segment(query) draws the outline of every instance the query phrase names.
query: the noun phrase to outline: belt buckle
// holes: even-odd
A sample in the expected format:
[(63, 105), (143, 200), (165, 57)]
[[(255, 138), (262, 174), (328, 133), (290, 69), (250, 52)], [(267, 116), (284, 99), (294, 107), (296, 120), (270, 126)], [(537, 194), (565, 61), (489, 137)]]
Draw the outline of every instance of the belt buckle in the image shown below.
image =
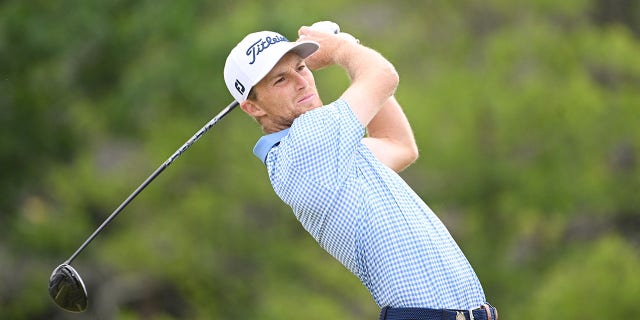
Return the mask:
[(466, 318), (463, 312), (459, 311), (456, 311), (456, 320), (466, 320)]

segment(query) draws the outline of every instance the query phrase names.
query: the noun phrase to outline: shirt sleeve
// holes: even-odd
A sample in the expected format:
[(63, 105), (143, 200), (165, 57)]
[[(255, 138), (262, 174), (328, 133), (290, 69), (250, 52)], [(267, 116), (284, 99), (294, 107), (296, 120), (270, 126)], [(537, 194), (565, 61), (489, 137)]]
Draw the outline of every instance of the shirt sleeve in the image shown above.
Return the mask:
[(338, 100), (330, 104), (307, 112), (296, 119), (291, 126), (288, 136), (281, 141), (279, 153), (281, 160), (297, 172), (300, 178), (307, 179), (326, 188), (334, 188), (342, 182), (349, 169), (353, 167), (357, 146), (361, 143), (365, 130), (345, 100)]

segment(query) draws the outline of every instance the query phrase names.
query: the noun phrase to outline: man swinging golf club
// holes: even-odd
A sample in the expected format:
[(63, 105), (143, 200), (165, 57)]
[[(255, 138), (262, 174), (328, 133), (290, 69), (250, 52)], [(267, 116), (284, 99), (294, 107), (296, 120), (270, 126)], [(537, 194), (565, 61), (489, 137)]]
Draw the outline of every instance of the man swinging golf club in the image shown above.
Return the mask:
[[(497, 311), (487, 303), (482, 287), (473, 269), (441, 221), (397, 173), (416, 160), (418, 152), (409, 123), (394, 96), (399, 77), (393, 65), (377, 52), (362, 45), (348, 34), (327, 32), (324, 28), (303, 27), (298, 30), (299, 41), (291, 42), (277, 32), (265, 31), (248, 34), (230, 53), (224, 68), (225, 83), (242, 110), (257, 120), (266, 134), (255, 144), (254, 153), (266, 166), (270, 181), (277, 195), (292, 208), (299, 221), (320, 245), (361, 280), (381, 308), (380, 319), (497, 319)], [(316, 88), (312, 71), (330, 65), (338, 65), (348, 73), (351, 83), (338, 100), (324, 105)]]

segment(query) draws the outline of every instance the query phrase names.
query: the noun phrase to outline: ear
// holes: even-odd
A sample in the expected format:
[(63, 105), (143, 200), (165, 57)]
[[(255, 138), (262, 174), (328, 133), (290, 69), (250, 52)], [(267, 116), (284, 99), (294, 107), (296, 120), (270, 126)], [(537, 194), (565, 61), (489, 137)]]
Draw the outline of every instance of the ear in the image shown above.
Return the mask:
[(258, 117), (265, 115), (267, 113), (255, 102), (247, 99), (240, 104), (240, 108), (246, 113), (255, 118)]

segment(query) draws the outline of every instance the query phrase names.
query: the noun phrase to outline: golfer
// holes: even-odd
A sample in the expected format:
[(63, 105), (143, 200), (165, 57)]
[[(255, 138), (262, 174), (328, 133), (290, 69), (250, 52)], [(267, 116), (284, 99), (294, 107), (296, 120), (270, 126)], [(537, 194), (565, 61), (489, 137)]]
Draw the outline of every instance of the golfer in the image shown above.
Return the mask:
[[(321, 246), (361, 280), (381, 308), (380, 319), (497, 319), (497, 311), (487, 303), (481, 284), (465, 256), (440, 220), (398, 174), (417, 159), (418, 153), (410, 125), (394, 95), (399, 79), (394, 66), (376, 51), (358, 43), (352, 36), (342, 33), (332, 34), (301, 26), (297, 42), (291, 42), (277, 32), (263, 31), (249, 34), (232, 49), (226, 61), (224, 75), (227, 87), (242, 109), (260, 124), (265, 134), (256, 144), (253, 152), (266, 166), (270, 181), (277, 195), (292, 208), (297, 219)], [(311, 70), (337, 64), (346, 71), (350, 79), (350, 85), (335, 102), (324, 104), (319, 96)]]

